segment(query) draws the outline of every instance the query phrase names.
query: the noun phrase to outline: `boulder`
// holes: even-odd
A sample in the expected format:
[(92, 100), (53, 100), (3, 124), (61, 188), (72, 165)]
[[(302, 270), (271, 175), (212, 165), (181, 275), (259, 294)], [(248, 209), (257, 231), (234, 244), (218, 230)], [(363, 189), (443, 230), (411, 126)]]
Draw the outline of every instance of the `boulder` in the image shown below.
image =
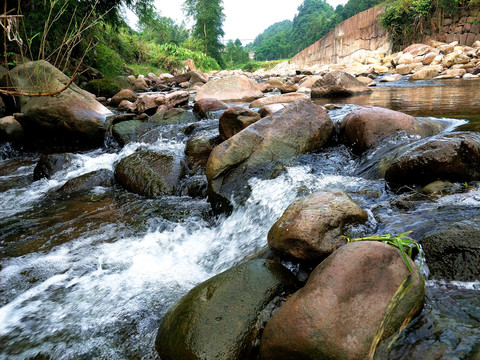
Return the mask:
[(369, 93), (373, 91), (353, 76), (341, 70), (336, 70), (328, 73), (321, 79), (317, 80), (312, 87), (312, 92), (311, 94), (312, 98), (327, 97), (341, 97), (364, 93)]
[(243, 75), (235, 75), (228, 77), (210, 81), (198, 90), (194, 100), (195, 102), (205, 98), (213, 98), (227, 102), (236, 101), (249, 102), (259, 98), (263, 97), (263, 93), (257, 89), (256, 82)]
[(289, 271), (277, 263), (267, 260), (252, 260), (236, 266), (198, 285), (174, 305), (163, 318), (159, 328), (155, 342), (155, 349), (162, 360), (191, 360), (210, 359), (225, 360), (253, 358), (253, 351), (254, 343), (259, 331), (260, 314), (274, 298), (291, 287), (293, 280)]
[(480, 134), (464, 132), (462, 133), (452, 133), (444, 135), (437, 135), (426, 139), (420, 140), (412, 144), (406, 146), (399, 156), (395, 158), (386, 171), (385, 178), (389, 183), (396, 184), (419, 184), (424, 185), (437, 180), (445, 180), (461, 182), (480, 180)]
[(287, 105), (283, 104), (272, 104), (268, 105), (265, 105), (261, 107), (258, 111), (259, 115), (263, 118), (264, 117), (269, 116), (278, 111), (282, 110)]
[(422, 56), (426, 54), (435, 50), (432, 46), (424, 44), (412, 44), (403, 50), (403, 53), (410, 53), (413, 57)]
[(268, 243), (270, 248), (275, 251), (300, 260), (318, 260), (328, 255), (345, 243), (344, 234), (344, 226), (366, 222), (368, 217), (366, 212), (362, 209), (344, 192), (317, 192), (290, 204), (278, 221), (273, 225), (268, 234)]
[(133, 90), (133, 86), (131, 81), (125, 76), (118, 76), (116, 77), (115, 77), (113, 81), (114, 81), (119, 85), (121, 89), (126, 89)]
[(466, 70), (464, 69), (449, 69), (445, 71), (445, 75), (452, 76), (453, 78), (457, 77), (461, 77), (465, 75), (466, 74)]
[[(45, 140), (50, 145), (60, 142), (79, 144), (88, 147), (103, 144), (106, 127), (106, 117), (113, 113), (94, 99), (92, 95), (72, 83), (67, 89), (55, 96), (41, 97), (20, 97), (20, 105), (21, 111), (30, 120), (22, 124), (26, 132), (31, 132)], [(10, 72), (13, 83), (16, 89), (25, 92), (38, 91), (46, 93), (58, 91), (64, 87), (70, 78), (44, 60), (32, 62), (27, 62), (11, 70)], [(45, 81), (46, 77), (51, 81)]]
[[(411, 266), (414, 270), (411, 276), (398, 249), (380, 242), (370, 242), (364, 241), (347, 244), (341, 247), (320, 264), (311, 274), (305, 286), (288, 298), (267, 323), (261, 339), (260, 355), (263, 360), (304, 359), (328, 359), (361, 360), (369, 358), (369, 353), (377, 335), (381, 341), (400, 331), (422, 308), (425, 295), (424, 281), (414, 263), (409, 260)], [(389, 307), (398, 289), (405, 280), (404, 287), (409, 287), (403, 297), (397, 298), (393, 306)], [(387, 311), (389, 316), (382, 322)]]
[(63, 195), (68, 195), (80, 192), (86, 192), (91, 190), (98, 186), (105, 187), (110, 187), (113, 185), (114, 175), (112, 171), (107, 169), (99, 169), (101, 170), (94, 171), (69, 180), (61, 187), (56, 192)]
[(189, 169), (194, 170), (205, 169), (208, 159), (214, 147), (218, 145), (221, 141), (218, 135), (209, 131), (200, 131), (194, 135), (187, 141), (186, 146), (185, 153), (187, 157), (187, 162)]
[(151, 197), (161, 195), (172, 195), (175, 191), (180, 179), (185, 175), (185, 167), (182, 161), (169, 154), (163, 154), (150, 151), (143, 152), (135, 153), (122, 159), (117, 165), (115, 169), (115, 178), (123, 187), (132, 192), (137, 194)]
[(233, 195), (238, 200), (244, 200), (249, 192), (247, 182), (250, 177), (272, 177), (278, 170), (278, 163), (285, 159), (302, 154), (317, 150), (324, 146), (331, 137), (334, 129), (333, 122), (329, 117), (325, 108), (314, 104), (309, 100), (300, 100), (291, 104), (284, 109), (260, 120), (243, 130), (214, 148), (208, 160), (206, 172), (209, 183), (209, 198), (216, 210), (231, 209), (230, 200)]
[(314, 76), (309, 76), (306, 78), (300, 83), (301, 87), (312, 89), (313, 85), (317, 82), (316, 81), (322, 78), (322, 76), (318, 75), (312, 75)]
[(109, 105), (112, 106), (116, 107), (124, 100), (131, 101), (129, 102), (134, 102), (136, 101), (138, 97), (132, 90), (128, 89), (124, 89), (115, 94), (111, 99)]
[(195, 102), (193, 109), (193, 111), (197, 116), (197, 117), (201, 119), (206, 118), (208, 117), (208, 113), (212, 111), (216, 111), (226, 109), (228, 107), (226, 103), (222, 101), (216, 99), (210, 98), (205, 98)]
[(73, 158), (72, 154), (67, 153), (65, 154), (54, 154), (42, 155), (39, 160), (34, 169), (33, 177), (34, 181), (44, 178), (50, 179), (54, 174), (64, 169), (69, 165)]
[(423, 65), (430, 65), (434, 60), (437, 57), (438, 53), (436, 52), (430, 52), (426, 54), (423, 59)]
[(395, 68), (395, 71), (397, 74), (404, 75), (410, 74), (418, 65), (419, 64), (402, 64), (404, 65), (400, 65)]
[(186, 91), (176, 91), (166, 94), (160, 94), (157, 98), (157, 102), (159, 102), (159, 105), (164, 105), (168, 107), (166, 108), (171, 108), (188, 104), (188, 102), (190, 98), (190, 94)]
[(437, 76), (438, 76), (439, 73), (436, 67), (431, 67), (427, 66), (417, 71), (409, 77), (409, 80), (421, 80), (432, 79)]
[(197, 120), (193, 114), (187, 110), (182, 108), (172, 108), (168, 109), (165, 105), (158, 108), (156, 113), (151, 117), (150, 116), (149, 122), (161, 124), (165, 125), (174, 124), (184, 124), (196, 122)]
[(411, 53), (408, 52), (401, 55), (398, 60), (398, 65), (406, 64), (410, 64), (413, 63), (414, 57)]
[(429, 136), (441, 130), (435, 127), (435, 123), (427, 122), (422, 122), (409, 115), (389, 109), (377, 107), (366, 106), (358, 108), (345, 116), (340, 125), (340, 135), (344, 144), (351, 148), (355, 154), (360, 154), (369, 149), (375, 147), (378, 142), (389, 136), (402, 132), (412, 135)]
[(480, 277), (480, 225), (477, 217), (460, 221), (453, 224), (441, 224), (433, 230), (426, 234), (421, 240), (422, 247), (427, 261), (431, 279), (454, 281), (477, 281)]
[(367, 86), (375, 86), (376, 84), (376, 82), (372, 79), (368, 77), (360, 76), (356, 79), (360, 81)]
[(291, 103), (298, 100), (307, 99), (311, 99), (308, 95), (300, 93), (291, 93), (271, 96), (265, 97), (254, 101), (250, 103), (249, 107), (252, 108), (262, 107), (262, 106), (281, 103), (285, 104), (286, 103)]
[(25, 136), (23, 128), (21, 124), (16, 120), (14, 116), (9, 116), (0, 118), (0, 142), (6, 141), (7, 142), (18, 143), (22, 142)]
[(141, 77), (138, 78), (133, 80), (133, 90), (136, 92), (144, 92), (149, 90), (149, 86), (146, 81), (145, 78)]
[(231, 137), (245, 128), (259, 120), (261, 118), (259, 114), (255, 111), (238, 106), (235, 106), (228, 109), (220, 116), (219, 121), (219, 127), (220, 139), (224, 141)]
[(189, 80), (190, 84), (192, 85), (198, 83), (203, 83), (203, 84), (207, 83), (208, 79), (202, 72), (198, 71), (192, 71), (192, 74)]
[(272, 77), (267, 80), (267, 84), (268, 84), (274, 87), (279, 87), (283, 86), (286, 82), (286, 80), (285, 78), (277, 77)]
[(298, 90), (299, 86), (290, 81), (287, 81), (286, 83), (281, 86), (278, 87), (278, 90), (283, 94), (295, 92)]

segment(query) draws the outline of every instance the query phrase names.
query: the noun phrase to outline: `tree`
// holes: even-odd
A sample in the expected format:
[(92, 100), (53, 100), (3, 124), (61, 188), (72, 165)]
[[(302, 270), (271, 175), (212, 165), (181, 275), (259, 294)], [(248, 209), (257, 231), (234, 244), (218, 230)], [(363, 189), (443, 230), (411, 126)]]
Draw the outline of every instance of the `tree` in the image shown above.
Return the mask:
[(249, 57), (247, 52), (242, 46), (242, 42), (238, 39), (234, 42), (230, 40), (227, 45), (225, 51), (223, 55), (223, 60), (225, 64), (228, 68), (233, 68), (238, 66), (243, 65), (249, 62)]
[(215, 59), (221, 65), (223, 64), (222, 60), (221, 51), (223, 48), (220, 38), (225, 34), (222, 27), (225, 16), (223, 12), (223, 0), (184, 0), (183, 8), (187, 16), (192, 17), (195, 23), (193, 29), (193, 36), (201, 40), (205, 54)]

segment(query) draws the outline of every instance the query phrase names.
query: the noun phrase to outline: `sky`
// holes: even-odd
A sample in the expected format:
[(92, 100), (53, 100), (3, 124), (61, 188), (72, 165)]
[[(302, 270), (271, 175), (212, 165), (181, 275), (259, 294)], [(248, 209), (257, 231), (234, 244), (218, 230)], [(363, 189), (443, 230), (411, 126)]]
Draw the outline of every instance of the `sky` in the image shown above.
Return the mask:
[[(298, 8), (304, 0), (223, 0), (224, 11), (226, 18), (223, 25), (223, 29), (225, 33), (224, 41), (240, 39), (243, 45), (253, 41), (257, 35), (261, 33), (268, 27), (274, 23), (288, 19), (293, 20)], [(155, 0), (156, 7), (162, 16), (170, 17), (178, 23), (185, 19), (181, 7), (184, 0)], [(345, 4), (348, 0), (327, 0), (327, 2), (335, 8), (338, 4)]]

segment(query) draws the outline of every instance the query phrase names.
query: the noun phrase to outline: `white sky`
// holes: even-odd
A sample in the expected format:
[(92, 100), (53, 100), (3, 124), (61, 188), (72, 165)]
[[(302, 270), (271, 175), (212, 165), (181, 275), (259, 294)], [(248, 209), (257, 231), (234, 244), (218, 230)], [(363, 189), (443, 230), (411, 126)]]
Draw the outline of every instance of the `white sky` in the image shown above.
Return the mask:
[[(224, 11), (226, 18), (223, 25), (223, 29), (225, 33), (224, 40), (231, 40), (240, 39), (243, 45), (245, 45), (253, 40), (268, 27), (274, 23), (288, 19), (293, 20), (299, 6), (304, 0), (223, 0)], [(186, 20), (181, 8), (184, 0), (155, 0), (155, 4), (158, 11), (164, 16), (172, 18), (176, 22), (180, 24), (182, 20)], [(348, 0), (327, 0), (327, 2), (335, 8), (338, 4), (345, 4)]]

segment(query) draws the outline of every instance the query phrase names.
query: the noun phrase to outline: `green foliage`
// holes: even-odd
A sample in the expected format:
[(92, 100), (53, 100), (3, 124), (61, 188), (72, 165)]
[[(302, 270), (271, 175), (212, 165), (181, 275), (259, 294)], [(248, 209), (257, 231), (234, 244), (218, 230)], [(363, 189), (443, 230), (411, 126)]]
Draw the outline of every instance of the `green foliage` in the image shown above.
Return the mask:
[(201, 52), (189, 50), (178, 46), (174, 44), (164, 44), (162, 45), (150, 44), (149, 61), (152, 64), (166, 69), (170, 71), (175, 68), (179, 69), (183, 67), (182, 62), (190, 58), (194, 61), (196, 67), (204, 71), (216, 70), (220, 70), (220, 67), (216, 61), (216, 60), (208, 56)]
[(247, 51), (242, 47), (242, 44), (238, 38), (235, 42), (229, 41), (226, 47), (224, 54), (222, 55), (223, 61), (227, 68), (232, 69), (240, 67), (246, 64), (250, 61)]
[(193, 29), (193, 36), (201, 41), (204, 53), (213, 58), (222, 66), (221, 50), (224, 49), (220, 39), (225, 34), (222, 27), (225, 16), (223, 12), (222, 0), (185, 0), (183, 7), (185, 12), (188, 16), (192, 17), (195, 23)]
[(420, 267), (422, 262), (420, 245), (414, 240), (407, 235), (411, 233), (411, 231), (394, 236), (390, 234), (367, 236), (368, 237), (355, 238), (353, 239), (345, 236), (347, 243), (359, 241), (380, 241), (386, 244), (392, 245), (400, 250), (403, 259), (410, 273), (413, 271), (407, 258), (407, 256), (412, 258), (412, 251), (414, 247), (418, 250), (418, 253), (420, 257)]

